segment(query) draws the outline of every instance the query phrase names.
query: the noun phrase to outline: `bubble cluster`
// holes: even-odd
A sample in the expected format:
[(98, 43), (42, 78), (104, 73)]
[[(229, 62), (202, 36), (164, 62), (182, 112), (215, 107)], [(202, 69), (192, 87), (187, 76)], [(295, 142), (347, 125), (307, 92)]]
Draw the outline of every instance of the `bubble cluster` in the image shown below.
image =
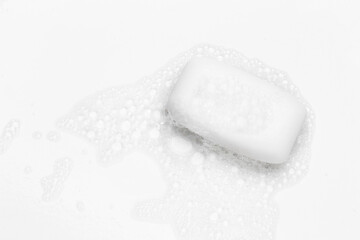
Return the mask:
[(51, 174), (42, 178), (40, 182), (43, 191), (42, 198), (43, 201), (47, 202), (56, 200), (60, 196), (64, 186), (64, 184), (70, 174), (72, 167), (72, 161), (71, 159), (66, 157), (66, 158), (59, 159), (55, 161), (53, 168), (53, 170)]
[[(248, 58), (234, 50), (208, 45), (199, 45), (180, 55), (154, 74), (133, 85), (122, 87), (114, 87), (100, 92), (88, 97), (65, 116), (60, 119), (58, 124), (63, 129), (82, 137), (97, 147), (99, 163), (108, 165), (123, 160), (122, 156), (132, 150), (141, 148), (154, 156), (161, 169), (168, 186), (166, 193), (161, 199), (145, 201), (137, 204), (134, 210), (134, 217), (143, 220), (170, 223), (179, 239), (219, 239), (223, 240), (244, 239), (273, 239), (276, 221), (277, 209), (272, 197), (276, 191), (297, 181), (304, 176), (308, 167), (308, 158), (312, 136), (314, 117), (311, 109), (285, 73), (270, 67), (258, 60)], [(288, 161), (280, 165), (273, 165), (262, 163), (228, 151), (177, 125), (168, 114), (165, 108), (168, 97), (185, 64), (194, 57), (207, 57), (221, 61), (241, 69), (282, 90), (290, 93), (306, 106), (307, 112), (306, 120)], [(261, 120), (269, 118), (272, 113), (251, 109), (253, 92), (248, 92), (247, 99), (248, 103), (244, 104), (244, 121), (235, 122), (241, 131), (248, 122), (250, 115)], [(249, 128), (253, 132), (263, 128), (267, 121), (259, 122)], [(255, 98), (260, 100), (255, 105), (267, 104), (266, 96)], [(201, 89), (204, 94), (209, 94), (213, 89)], [(235, 79), (229, 79), (229, 85), (234, 84)], [(248, 91), (239, 85), (238, 91)], [(226, 95), (221, 103), (226, 103)], [(228, 114), (223, 115), (236, 118)]]
[(10, 120), (4, 127), (1, 134), (0, 139), (0, 155), (5, 153), (8, 149), (13, 141), (17, 136), (21, 126), (20, 121), (16, 119), (12, 119), (14, 120)]

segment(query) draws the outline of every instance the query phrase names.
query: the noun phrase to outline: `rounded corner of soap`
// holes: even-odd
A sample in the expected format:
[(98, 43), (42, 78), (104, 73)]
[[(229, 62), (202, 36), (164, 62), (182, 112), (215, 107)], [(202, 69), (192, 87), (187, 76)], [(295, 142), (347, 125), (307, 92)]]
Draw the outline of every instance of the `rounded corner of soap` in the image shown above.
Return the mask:
[(203, 69), (203, 68), (207, 68), (210, 64), (214, 62), (214, 60), (213, 60), (208, 57), (202, 56), (197, 56), (199, 57), (195, 57), (188, 62), (186, 66), (186, 68), (191, 69), (195, 68), (197, 71)]

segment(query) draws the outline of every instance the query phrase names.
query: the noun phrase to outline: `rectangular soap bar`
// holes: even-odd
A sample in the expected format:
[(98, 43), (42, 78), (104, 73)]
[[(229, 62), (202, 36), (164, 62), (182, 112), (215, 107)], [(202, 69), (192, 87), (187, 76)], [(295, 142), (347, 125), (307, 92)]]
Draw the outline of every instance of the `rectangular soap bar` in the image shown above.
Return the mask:
[(271, 163), (281, 163), (287, 160), (301, 128), (306, 114), (305, 108), (295, 97), (281, 89), (245, 71), (222, 62), (207, 58), (195, 58), (186, 65), (168, 100), (167, 109), (176, 122), (203, 137), (229, 150), (256, 160)]

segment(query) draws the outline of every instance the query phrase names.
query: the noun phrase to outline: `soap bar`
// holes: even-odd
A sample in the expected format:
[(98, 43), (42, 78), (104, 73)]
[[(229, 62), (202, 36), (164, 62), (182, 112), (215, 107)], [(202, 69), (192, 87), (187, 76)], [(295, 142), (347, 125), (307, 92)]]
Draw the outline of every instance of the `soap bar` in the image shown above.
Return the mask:
[(292, 95), (276, 86), (241, 69), (209, 58), (195, 58), (186, 65), (168, 98), (167, 109), (171, 117), (180, 125), (210, 141), (230, 151), (247, 157), (256, 160), (269, 163), (283, 163), (288, 159), (306, 116), (306, 111), (303, 105)]

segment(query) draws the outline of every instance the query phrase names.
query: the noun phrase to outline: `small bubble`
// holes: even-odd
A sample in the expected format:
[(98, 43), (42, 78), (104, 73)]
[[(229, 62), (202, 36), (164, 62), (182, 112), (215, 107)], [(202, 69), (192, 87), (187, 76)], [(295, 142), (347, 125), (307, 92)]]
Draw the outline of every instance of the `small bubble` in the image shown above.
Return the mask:
[(47, 139), (52, 142), (57, 142), (59, 141), (60, 137), (59, 133), (58, 133), (54, 131), (50, 131), (47, 135)]
[(76, 207), (79, 212), (84, 212), (85, 209), (85, 205), (83, 201), (79, 201), (76, 203)]
[(82, 149), (81, 152), (82, 155), (87, 155), (88, 153), (87, 149)]
[(35, 131), (35, 133), (34, 131), (32, 135), (33, 139), (38, 140), (42, 138), (42, 133), (39, 131)]
[(32, 173), (32, 167), (30, 166), (26, 166), (24, 169), (24, 174), (28, 175), (28, 174)]

